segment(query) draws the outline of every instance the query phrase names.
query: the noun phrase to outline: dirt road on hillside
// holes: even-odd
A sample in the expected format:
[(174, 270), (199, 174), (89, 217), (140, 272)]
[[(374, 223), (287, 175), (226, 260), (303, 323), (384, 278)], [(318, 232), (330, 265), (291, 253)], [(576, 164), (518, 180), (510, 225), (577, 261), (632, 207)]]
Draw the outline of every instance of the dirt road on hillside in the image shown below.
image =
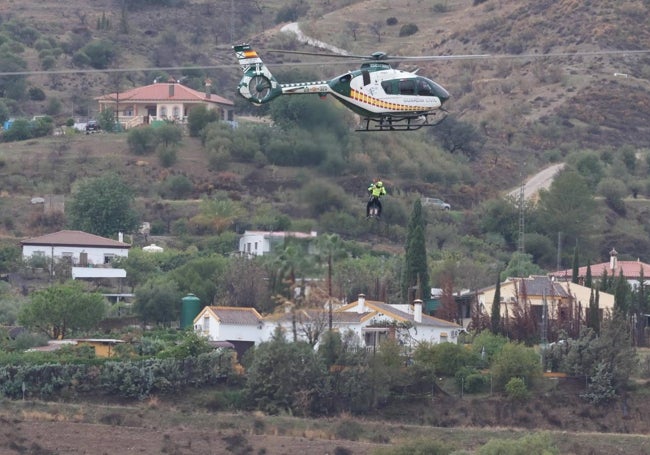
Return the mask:
[[(535, 197), (541, 189), (548, 189), (550, 186), (554, 178), (564, 167), (566, 163), (559, 163), (544, 169), (530, 177), (528, 179), (525, 183), (524, 190), (524, 198), (527, 200)], [(508, 191), (507, 196), (514, 198), (519, 198), (521, 188), (517, 187)]]

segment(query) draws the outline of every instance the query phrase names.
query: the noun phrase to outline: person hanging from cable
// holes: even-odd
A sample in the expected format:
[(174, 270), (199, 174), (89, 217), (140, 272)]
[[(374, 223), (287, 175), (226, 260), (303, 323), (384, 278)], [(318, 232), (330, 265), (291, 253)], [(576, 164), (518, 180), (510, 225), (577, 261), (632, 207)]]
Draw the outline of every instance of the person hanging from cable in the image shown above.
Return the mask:
[(382, 205), (380, 199), (382, 196), (387, 194), (385, 187), (382, 181), (378, 179), (375, 179), (368, 188), (368, 192), (370, 193), (370, 197), (367, 204), (367, 217), (370, 217), (371, 213), (371, 208), (375, 207), (377, 208), (376, 215), (378, 219), (381, 215), (382, 209)]

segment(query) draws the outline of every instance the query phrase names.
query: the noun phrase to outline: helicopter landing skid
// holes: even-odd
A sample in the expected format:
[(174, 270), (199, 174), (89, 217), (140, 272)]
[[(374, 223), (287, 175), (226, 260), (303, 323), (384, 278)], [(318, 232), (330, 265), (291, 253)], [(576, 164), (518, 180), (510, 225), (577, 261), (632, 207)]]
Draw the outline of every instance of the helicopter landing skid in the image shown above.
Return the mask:
[[(438, 111), (443, 115), (437, 115), (437, 113), (418, 116), (419, 117), (406, 117), (400, 118), (388, 117), (378, 118), (363, 118), (361, 127), (354, 131), (361, 132), (388, 131), (415, 131), (425, 127), (430, 127), (438, 125), (445, 119), (447, 115), (446, 111)], [(430, 117), (433, 117), (434, 122), (430, 122)]]

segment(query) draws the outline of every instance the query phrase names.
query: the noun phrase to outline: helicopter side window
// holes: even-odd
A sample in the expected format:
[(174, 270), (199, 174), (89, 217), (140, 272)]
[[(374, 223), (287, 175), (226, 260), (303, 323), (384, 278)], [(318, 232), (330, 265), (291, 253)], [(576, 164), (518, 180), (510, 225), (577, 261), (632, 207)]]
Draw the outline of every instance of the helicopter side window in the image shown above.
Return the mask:
[(392, 81), (388, 80), (390, 81), (382, 81), (381, 85), (384, 91), (387, 95), (395, 95), (399, 94), (396, 84)]
[(399, 83), (399, 93), (402, 95), (414, 95), (415, 93), (415, 85), (413, 80), (411, 79), (408, 79), (404, 80), (400, 80)]
[(434, 92), (427, 80), (423, 79), (418, 79), (417, 82), (417, 91), (418, 95), (425, 96), (434, 96)]

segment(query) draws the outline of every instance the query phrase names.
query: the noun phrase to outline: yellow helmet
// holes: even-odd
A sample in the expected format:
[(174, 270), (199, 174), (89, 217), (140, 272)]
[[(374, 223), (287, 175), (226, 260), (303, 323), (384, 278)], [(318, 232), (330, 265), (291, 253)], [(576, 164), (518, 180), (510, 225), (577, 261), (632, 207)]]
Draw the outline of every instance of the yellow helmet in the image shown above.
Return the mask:
[(383, 186), (383, 182), (379, 181), (376, 183), (376, 186), (381, 188)]

